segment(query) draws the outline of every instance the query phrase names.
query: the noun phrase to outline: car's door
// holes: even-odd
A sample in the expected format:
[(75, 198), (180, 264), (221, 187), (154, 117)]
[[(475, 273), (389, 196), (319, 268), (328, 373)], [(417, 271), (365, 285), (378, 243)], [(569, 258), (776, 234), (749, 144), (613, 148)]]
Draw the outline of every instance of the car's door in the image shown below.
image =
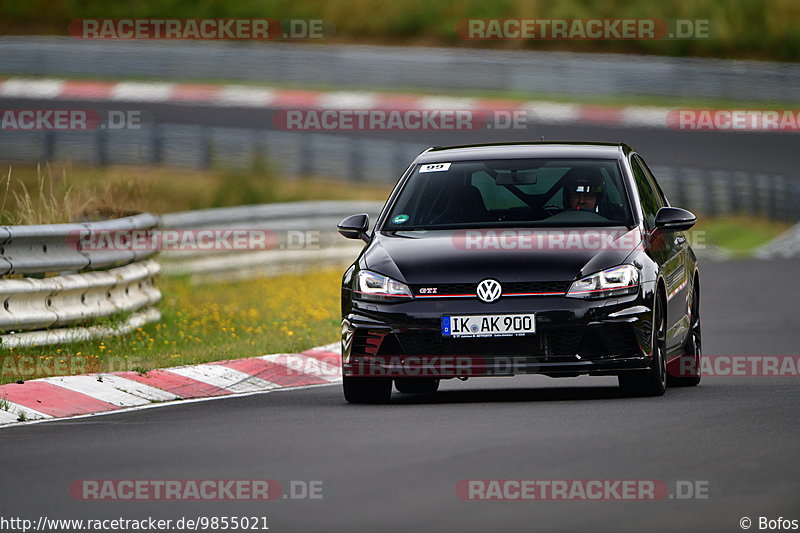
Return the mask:
[(630, 161), (643, 210), (645, 227), (650, 235), (648, 253), (660, 266), (666, 284), (667, 300), (667, 344), (669, 349), (682, 342), (685, 332), (684, 323), (687, 312), (686, 300), (687, 294), (687, 248), (686, 239), (682, 232), (664, 232), (655, 230), (655, 215), (660, 208), (668, 206), (667, 201), (645, 163), (637, 154), (633, 154)]
[[(673, 284), (671, 290), (668, 294), (669, 301), (668, 305), (671, 318), (672, 330), (668, 332), (668, 338), (672, 338), (675, 344), (682, 343), (689, 329), (689, 294), (691, 289), (689, 279), (691, 275), (691, 261), (687, 236), (683, 231), (665, 234), (666, 244), (672, 248), (671, 261), (675, 262), (668, 265), (673, 279)], [(637, 159), (654, 188), (662, 206), (669, 206), (669, 203), (650, 169), (644, 160), (637, 154)]]

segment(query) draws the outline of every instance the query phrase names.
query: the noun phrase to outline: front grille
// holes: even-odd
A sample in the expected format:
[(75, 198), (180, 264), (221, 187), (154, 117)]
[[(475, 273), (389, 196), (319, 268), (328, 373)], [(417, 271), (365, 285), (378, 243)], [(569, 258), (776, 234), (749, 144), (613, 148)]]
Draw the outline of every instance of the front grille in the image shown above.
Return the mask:
[(634, 330), (629, 324), (607, 324), (588, 328), (579, 326), (563, 327), (550, 327), (539, 331), (536, 335), (515, 337), (455, 338), (444, 337), (436, 330), (412, 330), (386, 335), (357, 333), (354, 338), (353, 353), (361, 354), (434, 356), (439, 355), (516, 356), (570, 356), (578, 354), (586, 360), (611, 356), (637, 355), (640, 350)]
[(554, 328), (550, 329), (546, 332), (549, 355), (573, 355), (578, 354), (584, 332), (584, 328), (574, 327), (568, 327), (564, 328)]
[[(526, 293), (565, 293), (569, 288), (571, 282), (567, 281), (556, 281), (552, 282), (501, 282), (503, 294)], [(474, 283), (457, 283), (434, 285), (413, 285), (412, 290), (414, 294), (420, 294), (420, 289), (434, 287), (438, 290), (435, 294), (439, 296), (454, 295), (476, 295), (478, 282)]]
[(613, 356), (618, 355), (635, 355), (639, 353), (639, 346), (632, 327), (627, 324), (610, 324), (597, 328), (597, 330), (605, 345), (609, 354)]
[[(533, 356), (572, 355), (577, 354), (581, 339), (581, 330), (577, 328), (564, 328), (543, 332), (537, 335), (518, 337), (469, 338), (443, 338), (438, 332), (417, 330), (404, 332), (388, 336), (381, 348), (379, 355), (415, 355), (419, 356), (454, 355), (499, 356)], [(393, 353), (398, 347), (402, 353)]]

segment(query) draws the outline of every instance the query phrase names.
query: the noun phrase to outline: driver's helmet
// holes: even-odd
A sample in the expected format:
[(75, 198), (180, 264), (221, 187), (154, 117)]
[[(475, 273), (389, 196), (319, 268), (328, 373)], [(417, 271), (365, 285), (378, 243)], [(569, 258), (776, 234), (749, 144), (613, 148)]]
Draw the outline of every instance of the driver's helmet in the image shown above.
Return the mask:
[(599, 199), (604, 189), (604, 181), (602, 176), (597, 169), (587, 168), (576, 168), (571, 171), (565, 176), (564, 183), (564, 190), (570, 196), (575, 193), (593, 194), (597, 194)]

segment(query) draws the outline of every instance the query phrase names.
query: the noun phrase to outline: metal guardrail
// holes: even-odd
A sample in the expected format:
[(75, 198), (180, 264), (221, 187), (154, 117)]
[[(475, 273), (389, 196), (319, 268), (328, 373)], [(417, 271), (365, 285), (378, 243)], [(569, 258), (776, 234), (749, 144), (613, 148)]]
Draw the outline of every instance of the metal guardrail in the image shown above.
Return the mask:
[(160, 254), (160, 260), (167, 275), (190, 275), (193, 282), (198, 283), (272, 276), (323, 267), (346, 266), (358, 253), (364, 244), (342, 239), (335, 230), (336, 225), (345, 217), (358, 212), (368, 212), (374, 220), (383, 205), (379, 202), (313, 201), (209, 209), (164, 215), (162, 219), (163, 229), (199, 230), (211, 228), (218, 230), (234, 229), (265, 230), (273, 233), (276, 239), (269, 249), (244, 251), (196, 250), (165, 251)]
[(81, 232), (149, 229), (157, 226), (159, 220), (156, 215), (146, 213), (138, 215), (99, 222), (67, 224), (9, 226), (0, 226), (0, 274), (28, 274), (102, 269), (125, 264), (151, 256), (153, 251), (97, 250), (82, 250), (71, 242), (71, 237)]
[(64, 37), (5, 37), (0, 40), (0, 73), (52, 76), (62, 75), (172, 80), (215, 79), (243, 80), (267, 83), (335, 86), (340, 88), (433, 89), (463, 89), (537, 92), (542, 94), (599, 95), (648, 95), (757, 101), (800, 102), (800, 64), (752, 61), (607, 54), (377, 46), (274, 43), (88, 41)]
[[(200, 168), (215, 167), (247, 170), (257, 161), (268, 161), (278, 177), (288, 179), (302, 175), (316, 175), (357, 182), (361, 181), (393, 183), (407, 166), (427, 145), (413, 142), (351, 137), (321, 133), (301, 133), (250, 129), (161, 124), (147, 129), (110, 132), (106, 130), (78, 134), (66, 132), (0, 132), (0, 160), (31, 161), (67, 159), (78, 163), (99, 164), (97, 135), (104, 137), (102, 145), (109, 155), (104, 160), (105, 164), (154, 164)], [(659, 166), (653, 169), (666, 193), (674, 204), (708, 215), (731, 214), (755, 215), (784, 222), (800, 220), (800, 180), (778, 175)]]
[[(0, 299), (3, 303), (0, 314), (0, 345), (7, 347), (42, 345), (85, 339), (126, 331), (136, 325), (159, 319), (158, 311), (150, 307), (161, 299), (161, 295), (153, 281), (161, 270), (160, 264), (148, 258), (154, 254), (153, 250), (80, 249), (78, 235), (82, 232), (129, 230), (150, 230), (158, 225), (160, 219), (151, 213), (134, 216), (100, 222), (0, 227), (0, 268), (6, 277), (0, 280)], [(90, 325), (100, 319), (112, 319), (119, 315), (115, 324)]]
[[(0, 280), (0, 345), (5, 348), (57, 344), (126, 333), (146, 323), (159, 320), (161, 315), (153, 305), (162, 297), (153, 280), (162, 272), (174, 275), (189, 275), (198, 282), (240, 279), (289, 273), (326, 266), (340, 266), (352, 261), (362, 246), (338, 237), (334, 227), (343, 218), (355, 212), (369, 212), (375, 217), (382, 204), (374, 202), (321, 202), (258, 205), (201, 210), (157, 216), (149, 213), (107, 221), (86, 223), (0, 227)], [(140, 230), (146, 233), (157, 228), (166, 230), (239, 229), (264, 229), (279, 237), (271, 249), (251, 251), (220, 251), (216, 250), (164, 251), (156, 262), (152, 257), (157, 251), (149, 244), (139, 249), (132, 245), (112, 249), (88, 248), (78, 236), (95, 232), (126, 236), (128, 231)], [(314, 234), (313, 242), (291, 242), (290, 236)], [(113, 323), (98, 325), (104, 318)]]

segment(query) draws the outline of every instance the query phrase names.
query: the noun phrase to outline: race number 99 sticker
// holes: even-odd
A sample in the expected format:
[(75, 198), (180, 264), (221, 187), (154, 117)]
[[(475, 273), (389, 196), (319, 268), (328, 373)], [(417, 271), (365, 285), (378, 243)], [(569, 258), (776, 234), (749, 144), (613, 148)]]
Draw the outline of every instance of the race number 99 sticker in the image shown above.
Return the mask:
[(426, 164), (421, 166), (419, 173), (433, 172), (448, 171), (450, 167), (451, 163), (444, 163)]

